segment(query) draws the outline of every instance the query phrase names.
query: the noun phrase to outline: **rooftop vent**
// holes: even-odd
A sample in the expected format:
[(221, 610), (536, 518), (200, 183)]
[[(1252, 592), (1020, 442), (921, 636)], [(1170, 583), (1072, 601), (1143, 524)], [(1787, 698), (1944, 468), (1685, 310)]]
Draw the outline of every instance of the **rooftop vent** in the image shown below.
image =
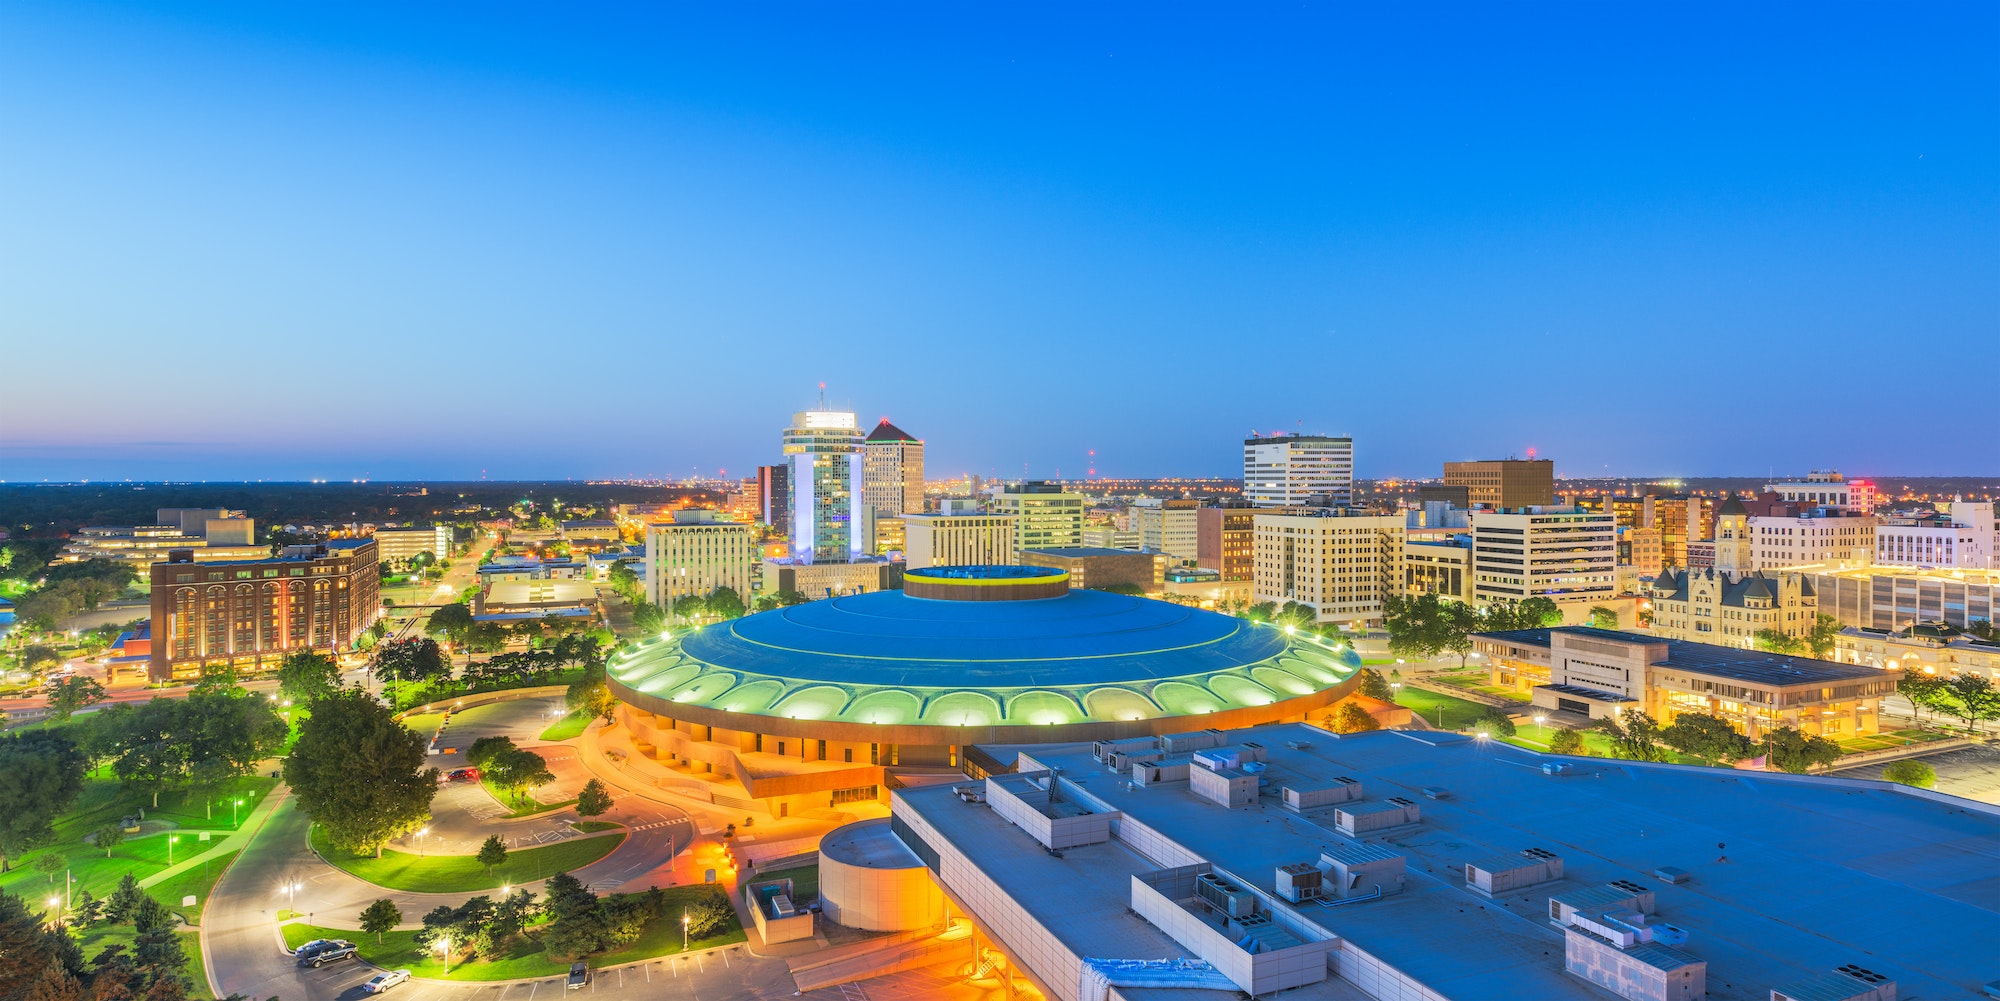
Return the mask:
[(1421, 794), (1430, 799), (1435, 800), (1442, 800), (1449, 799), (1451, 795), (1450, 791), (1443, 787), (1431, 786), (1433, 787), (1424, 787), (1420, 790)]
[(1673, 866), (1662, 866), (1654, 870), (1655, 877), (1667, 883), (1678, 885), (1688, 882), (1692, 876), (1686, 870)]
[(1287, 900), (1295, 903), (1319, 897), (1323, 886), (1323, 873), (1314, 862), (1300, 862), (1277, 867), (1275, 877), (1275, 886), (1277, 894)]
[(1770, 990), (1770, 1001), (1898, 1001), (1898, 984), (1885, 975), (1853, 964), (1846, 964), (1829, 973), (1816, 975)]

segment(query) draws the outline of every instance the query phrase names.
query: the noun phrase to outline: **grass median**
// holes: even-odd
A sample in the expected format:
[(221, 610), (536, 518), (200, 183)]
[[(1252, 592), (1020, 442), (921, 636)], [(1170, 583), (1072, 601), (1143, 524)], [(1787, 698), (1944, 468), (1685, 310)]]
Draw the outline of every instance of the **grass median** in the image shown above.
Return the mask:
[(574, 838), (539, 847), (510, 850), (506, 861), (494, 869), (492, 875), (471, 855), (416, 854), (385, 848), (381, 858), (359, 856), (333, 847), (321, 828), (314, 826), (311, 845), (329, 863), (369, 883), (395, 890), (436, 893), (472, 892), (531, 882), (562, 872), (573, 872), (610, 854), (626, 837), (621, 833)]
[[(453, 963), (448, 974), (436, 953), (417, 949), (414, 929), (384, 933), (380, 938), (359, 931), (293, 922), (282, 926), (288, 949), (320, 937), (355, 941), (361, 960), (386, 969), (409, 969), (413, 976), (462, 982), (482, 982), (566, 975), (570, 964), (547, 955), (534, 931), (516, 938), (494, 954)], [(586, 958), (591, 967), (598, 968), (677, 954), (683, 951), (679, 918), (682, 908), (702, 896), (722, 892), (719, 888), (701, 885), (665, 888), (664, 917), (643, 924), (636, 941), (614, 951)], [(745, 942), (746, 934), (733, 917), (721, 932), (688, 942), (689, 951)]]
[(1434, 727), (1449, 730), (1460, 730), (1468, 726), (1490, 707), (1480, 703), (1406, 685), (1397, 694), (1396, 703), (1410, 709)]
[(572, 711), (541, 732), (539, 739), (545, 742), (554, 742), (568, 740), (580, 736), (595, 717)]

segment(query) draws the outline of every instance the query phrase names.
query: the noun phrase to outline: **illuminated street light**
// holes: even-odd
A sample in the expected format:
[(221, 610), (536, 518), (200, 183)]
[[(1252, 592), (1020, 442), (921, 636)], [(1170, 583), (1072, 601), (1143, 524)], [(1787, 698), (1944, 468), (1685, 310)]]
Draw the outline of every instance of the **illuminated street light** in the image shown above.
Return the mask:
[(691, 919), (685, 909), (682, 920), (684, 937), (683, 944), (683, 952), (687, 951), (689, 947), (689, 943), (688, 939)]

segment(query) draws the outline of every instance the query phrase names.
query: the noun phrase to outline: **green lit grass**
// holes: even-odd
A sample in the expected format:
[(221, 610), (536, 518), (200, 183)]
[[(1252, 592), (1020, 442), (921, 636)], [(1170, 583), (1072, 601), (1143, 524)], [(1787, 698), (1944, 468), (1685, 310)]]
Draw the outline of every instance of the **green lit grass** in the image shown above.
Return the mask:
[[(109, 946), (119, 945), (124, 947), (126, 956), (130, 956), (135, 948), (136, 930), (130, 925), (101, 925), (91, 927), (71, 928), (71, 936), (78, 944), (87, 962), (93, 960)], [(196, 985), (187, 996), (193, 999), (205, 999), (213, 997), (207, 988), (208, 982), (202, 965), (200, 947), (197, 933), (183, 930), (181, 943), (185, 961), (181, 971)]]
[[(202, 865), (195, 866), (146, 888), (147, 892), (192, 924), (199, 925), (216, 883), (238, 852), (233, 850), (202, 857)], [(188, 895), (196, 896), (197, 902), (193, 908), (183, 907), (181, 901)]]
[(359, 857), (333, 847), (320, 827), (314, 826), (311, 845), (329, 863), (365, 881), (391, 889), (415, 892), (450, 893), (497, 889), (502, 885), (532, 882), (560, 872), (573, 872), (612, 853), (626, 837), (621, 833), (571, 839), (540, 847), (509, 850), (507, 861), (495, 868), (493, 876), (471, 855), (422, 855), (385, 848), (381, 858)]
[(481, 786), (501, 805), (509, 809), (508, 819), (537, 814), (575, 804), (578, 800), (574, 798), (546, 804), (529, 796), (516, 797), (506, 790), (491, 784), (482, 775)]
[[(87, 891), (100, 898), (108, 895), (125, 875), (130, 874), (135, 879), (144, 879), (167, 868), (169, 846), (166, 833), (128, 839), (112, 849), (108, 859), (103, 850), (79, 841), (63, 841), (37, 850), (14, 863), (14, 868), (0, 877), (0, 889), (20, 894), (31, 900), (45, 898), (52, 889), (59, 893), (63, 883), (63, 872), (57, 872), (52, 879), (32, 870), (33, 860), (47, 854), (55, 854), (67, 861), (72, 895)], [(225, 832), (212, 832), (216, 840), (204, 845), (196, 839), (197, 831), (176, 831), (180, 839), (173, 847), (173, 859), (176, 863), (203, 857), (204, 852), (212, 852), (217, 841), (226, 836)]]
[(1405, 685), (1397, 694), (1396, 703), (1410, 709), (1433, 726), (1447, 730), (1460, 730), (1469, 725), (1490, 707), (1482, 704)]
[(1838, 740), (1838, 744), (1844, 753), (1855, 753), (1900, 748), (1912, 745), (1950, 739), (1950, 735), (1919, 729), (1905, 729)]
[(568, 740), (580, 736), (594, 718), (585, 716), (578, 712), (571, 712), (555, 722), (540, 734), (540, 741), (553, 742)]
[(573, 823), (573, 828), (582, 833), (592, 833), (620, 829), (623, 825), (614, 822), (590, 820)]
[[(453, 963), (448, 975), (437, 954), (415, 948), (415, 930), (388, 932), (377, 938), (354, 930), (293, 923), (282, 926), (288, 949), (318, 938), (340, 938), (356, 942), (362, 960), (386, 969), (409, 969), (415, 977), (471, 982), (523, 979), (567, 974), (569, 963), (549, 957), (533, 934), (520, 937), (497, 955)], [(616, 951), (586, 958), (591, 967), (604, 967), (681, 953), (681, 931), (677, 917), (685, 903), (723, 891), (709, 886), (687, 886), (662, 889), (666, 903), (663, 917), (644, 926), (636, 942)], [(689, 949), (698, 950), (744, 942), (747, 935), (733, 918), (723, 932), (690, 942)]]

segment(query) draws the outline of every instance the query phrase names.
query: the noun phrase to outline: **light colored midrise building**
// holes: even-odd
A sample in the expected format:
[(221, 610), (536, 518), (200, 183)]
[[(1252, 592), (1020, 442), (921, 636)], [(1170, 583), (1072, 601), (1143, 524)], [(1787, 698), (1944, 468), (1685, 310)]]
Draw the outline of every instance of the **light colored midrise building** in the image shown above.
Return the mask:
[(1082, 546), (1082, 532), (1088, 500), (1084, 495), (1065, 492), (1060, 485), (1043, 481), (1026, 481), (1007, 485), (995, 499), (995, 512), (1015, 516), (1014, 541), (1016, 554), (1028, 549), (1075, 548)]
[(1617, 544), (1615, 516), (1570, 507), (1545, 507), (1503, 511), (1476, 511), (1472, 513), (1474, 593), (1479, 602), (1518, 601), (1536, 597), (1546, 598), (1560, 604), (1600, 602), (1616, 596)]
[(1994, 548), (2000, 544), (2000, 524), (1996, 524), (1995, 505), (1991, 502), (1952, 501), (1946, 508), (1927, 514), (1883, 517), (1875, 530), (1875, 561), (1878, 565), (1942, 569), (1995, 569)]
[(688, 597), (705, 597), (721, 587), (731, 588), (747, 603), (754, 599), (761, 556), (755, 525), (731, 521), (711, 510), (676, 510), (673, 522), (646, 525), (645, 578), (648, 600), (662, 609)]
[(937, 566), (958, 566), (1004, 564), (1014, 561), (1016, 550), (1014, 539), (1017, 516), (1001, 514), (910, 514), (903, 517), (906, 538), (904, 551), (907, 569)]
[(384, 563), (404, 563), (427, 551), (439, 559), (450, 557), (453, 530), (447, 525), (418, 528), (379, 528), (372, 534), (378, 546), (380, 560)]
[(1384, 597), (1405, 587), (1403, 567), (1405, 522), (1403, 515), (1351, 515), (1336, 509), (1300, 509), (1289, 512), (1257, 512), (1253, 524), (1254, 573), (1253, 601), (1296, 602), (1314, 607), (1319, 622), (1368, 622), (1382, 619)]
[(1651, 632), (1665, 638), (1740, 647), (1750, 647), (1757, 632), (1770, 629), (1795, 638), (1810, 633), (1818, 613), (1816, 591), (1804, 575), (1792, 572), (1737, 574), (1712, 568), (1701, 570), (1667, 569), (1652, 581), (1649, 600), (1652, 615)]
[(910, 513), (920, 513), (925, 510), (924, 483), (924, 442), (907, 433), (884, 418), (866, 437), (864, 443), (864, 499), (877, 521)]
[(1199, 502), (1191, 499), (1169, 499), (1157, 506), (1136, 507), (1135, 511), (1141, 547), (1164, 553), (1177, 562), (1195, 563), (1199, 556)]
[(1353, 438), (1296, 434), (1251, 437), (1244, 441), (1244, 499), (1257, 507), (1286, 507), (1313, 504), (1344, 506), (1353, 503)]
[(1502, 508), (1552, 505), (1556, 502), (1553, 483), (1553, 461), (1505, 459), (1493, 460), (1447, 462), (1443, 464), (1443, 482), (1448, 487), (1466, 488), (1466, 505)]

